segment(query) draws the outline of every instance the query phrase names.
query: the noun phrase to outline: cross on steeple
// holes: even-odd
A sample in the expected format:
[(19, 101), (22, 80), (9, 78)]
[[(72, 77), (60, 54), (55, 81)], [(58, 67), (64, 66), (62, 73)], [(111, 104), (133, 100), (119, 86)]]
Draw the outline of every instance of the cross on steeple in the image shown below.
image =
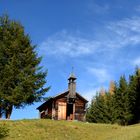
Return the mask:
[(68, 79), (70, 81), (68, 82), (72, 81), (75, 82), (73, 81), (77, 79), (74, 74), (74, 67), (72, 67), (72, 71)]

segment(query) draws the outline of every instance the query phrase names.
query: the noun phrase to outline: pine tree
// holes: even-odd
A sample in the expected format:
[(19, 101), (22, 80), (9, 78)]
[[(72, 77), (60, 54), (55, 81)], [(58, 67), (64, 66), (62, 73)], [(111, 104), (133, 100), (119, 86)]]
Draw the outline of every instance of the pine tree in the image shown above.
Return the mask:
[(106, 112), (107, 116), (107, 123), (112, 123), (113, 125), (114, 121), (114, 108), (115, 110), (114, 105), (114, 104), (113, 100), (114, 102), (112, 93), (108, 92), (106, 92), (105, 96), (106, 94), (105, 98), (106, 96), (105, 101), (106, 109), (105, 107), (107, 114)]
[(96, 96), (96, 100), (93, 102), (92, 109), (92, 114), (94, 115), (94, 119), (92, 119), (96, 121), (94, 122), (101, 123), (105, 123), (106, 121), (105, 115), (103, 114), (105, 114), (104, 110), (105, 112), (104, 107), (104, 96), (103, 96), (100, 94)]
[(134, 123), (139, 123), (140, 121), (140, 69), (138, 68), (136, 68), (135, 74), (130, 76), (129, 91), (129, 98), (130, 108), (133, 115), (133, 118), (131, 123), (133, 124)]
[(86, 120), (89, 122), (93, 122), (97, 123), (96, 118), (94, 112), (95, 114), (94, 109), (94, 108), (96, 100), (97, 99), (93, 98), (90, 105), (89, 106), (87, 110), (86, 116)]
[(104, 93), (103, 95), (102, 92), (100, 93), (98, 93), (94, 99), (93, 99), (91, 104), (88, 110), (87, 117), (87, 121), (91, 122), (100, 123), (113, 123), (113, 115), (112, 117), (113, 113), (112, 98), (112, 97), (109, 93), (105, 92)]
[(140, 121), (140, 70), (138, 67), (136, 70), (136, 98), (137, 96), (136, 100), (135, 109), (135, 115), (134, 113), (136, 121), (138, 124)]
[(104, 122), (103, 115), (103, 110), (104, 112), (103, 108), (103, 104), (104, 98), (101, 94), (97, 93), (95, 97), (95, 98), (92, 99), (91, 104), (88, 110), (86, 118), (87, 118), (87, 121), (97, 123), (103, 123)]
[(135, 72), (133, 75), (129, 76), (129, 81), (127, 82), (125, 78), (125, 76), (121, 76), (119, 82), (117, 83), (110, 84), (109, 92), (105, 92), (104, 90), (101, 90), (92, 101), (92, 103), (89, 108), (87, 116), (89, 118), (90, 122), (103, 123), (117, 123), (121, 125), (125, 125), (139, 123), (140, 121), (140, 69), (138, 68), (136, 68)]
[(128, 87), (127, 80), (126, 82), (125, 76), (121, 76), (120, 78), (119, 85), (115, 88), (114, 101), (115, 105), (114, 103), (115, 109), (115, 118), (116, 122), (122, 125), (127, 125), (130, 121), (132, 119), (132, 115), (129, 105), (129, 100)]
[(5, 16), (0, 17), (0, 96), (1, 102), (3, 106), (1, 106), (5, 111), (6, 118), (10, 118), (12, 111), (13, 107), (18, 108), (23, 107), (28, 104), (29, 105), (36, 101), (39, 101), (45, 93), (46, 92), (47, 92), (49, 88), (48, 87), (44, 87), (45, 82), (46, 84), (46, 80), (45, 78), (47, 74), (47, 72), (43, 72), (41, 67), (39, 65), (41, 61), (41, 58), (37, 56), (37, 54), (35, 50), (36, 46), (32, 45), (31, 41), (28, 35), (25, 34), (23, 26), (18, 22), (11, 20), (7, 16), (3, 15)]

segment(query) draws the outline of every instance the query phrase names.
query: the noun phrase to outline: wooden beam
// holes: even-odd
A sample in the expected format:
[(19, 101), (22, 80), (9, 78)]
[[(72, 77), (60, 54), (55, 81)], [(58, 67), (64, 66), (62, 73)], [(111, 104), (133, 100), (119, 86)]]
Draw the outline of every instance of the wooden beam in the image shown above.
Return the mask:
[(52, 105), (52, 120), (54, 120), (55, 116), (55, 105), (53, 100)]
[(73, 103), (73, 120), (75, 120), (75, 103)]

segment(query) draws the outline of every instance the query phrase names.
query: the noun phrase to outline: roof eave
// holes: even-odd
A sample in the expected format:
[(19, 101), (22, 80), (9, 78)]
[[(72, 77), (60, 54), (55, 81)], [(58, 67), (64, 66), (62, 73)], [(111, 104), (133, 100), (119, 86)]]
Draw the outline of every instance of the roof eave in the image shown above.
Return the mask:
[(87, 100), (82, 96), (78, 93), (76, 92), (77, 95), (81, 98), (87, 103), (88, 103), (88, 100)]

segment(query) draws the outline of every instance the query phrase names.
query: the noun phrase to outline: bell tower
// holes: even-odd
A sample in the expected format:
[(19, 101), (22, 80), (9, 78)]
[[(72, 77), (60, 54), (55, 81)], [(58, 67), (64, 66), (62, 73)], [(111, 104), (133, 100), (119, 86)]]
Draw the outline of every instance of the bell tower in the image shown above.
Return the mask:
[(68, 88), (69, 92), (67, 98), (68, 102), (70, 103), (74, 103), (75, 102), (76, 94), (76, 84), (75, 80), (77, 79), (73, 73), (73, 71), (70, 75), (70, 77), (68, 79), (69, 83), (68, 81)]

